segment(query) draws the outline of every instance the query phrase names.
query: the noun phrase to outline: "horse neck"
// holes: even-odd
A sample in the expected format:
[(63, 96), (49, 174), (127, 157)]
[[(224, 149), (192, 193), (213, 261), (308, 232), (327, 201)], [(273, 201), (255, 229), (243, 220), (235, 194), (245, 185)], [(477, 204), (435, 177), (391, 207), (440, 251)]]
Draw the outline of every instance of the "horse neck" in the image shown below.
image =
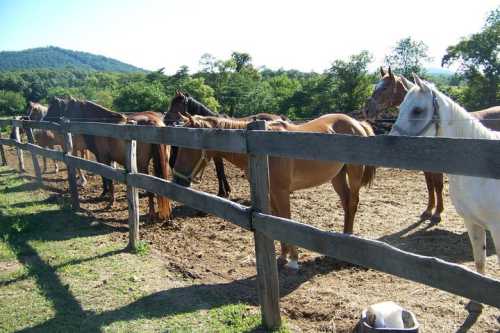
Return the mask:
[(239, 169), (245, 172), (247, 172), (248, 166), (248, 156), (244, 154), (219, 151), (214, 151), (212, 157), (218, 157), (223, 159), (227, 161), (235, 166)]
[(194, 99), (190, 97), (188, 100), (188, 110), (191, 115), (212, 116), (217, 116), (217, 114), (201, 103)]
[(489, 139), (500, 139), (500, 133), (492, 131), (481, 124), (479, 120), (471, 115), (457, 103), (452, 100), (443, 94), (435, 91), (439, 109), (441, 131), (445, 137), (460, 138)]
[(126, 122), (126, 117), (120, 113), (109, 110), (97, 104), (90, 102), (86, 101), (82, 101), (78, 103), (80, 108), (72, 110), (71, 114), (72, 118), (80, 118), (79, 121), (84, 121), (86, 117), (91, 118), (86, 121), (102, 122), (117, 123)]

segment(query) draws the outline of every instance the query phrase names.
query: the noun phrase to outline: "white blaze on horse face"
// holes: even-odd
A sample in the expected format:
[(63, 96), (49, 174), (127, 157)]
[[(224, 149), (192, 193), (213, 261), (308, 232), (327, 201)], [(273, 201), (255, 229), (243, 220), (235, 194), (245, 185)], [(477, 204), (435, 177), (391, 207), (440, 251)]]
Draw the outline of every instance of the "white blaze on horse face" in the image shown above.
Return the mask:
[(383, 79), (381, 80), (376, 84), (375, 89), (376, 90), (381, 89), (383, 86), (385, 82)]
[(406, 95), (400, 106), (398, 117), (389, 135), (405, 135), (432, 136), (436, 136), (437, 134), (434, 126), (430, 126), (424, 131), (425, 127), (432, 121), (433, 113), (434, 112), (432, 98), (432, 93), (429, 87), (424, 91), (419, 86), (414, 86)]

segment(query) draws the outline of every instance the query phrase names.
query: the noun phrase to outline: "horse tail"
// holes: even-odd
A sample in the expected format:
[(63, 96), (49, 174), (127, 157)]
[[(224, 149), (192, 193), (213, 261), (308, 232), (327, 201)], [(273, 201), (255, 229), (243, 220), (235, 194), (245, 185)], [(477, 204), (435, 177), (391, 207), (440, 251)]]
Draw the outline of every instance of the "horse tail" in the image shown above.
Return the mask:
[[(373, 182), (374, 179), (376, 174), (376, 168), (375, 166), (371, 166), (365, 165), (364, 168), (362, 179), (362, 186), (365, 186), (370, 187)], [(373, 129), (371, 125), (366, 121), (359, 121), (360, 125), (362, 126), (366, 133), (366, 136), (375, 136), (374, 130)]]
[[(153, 161), (155, 176), (160, 177), (166, 180), (168, 179), (169, 172), (169, 168), (168, 163), (170, 150), (168, 145), (158, 144), (152, 144)], [(161, 196), (157, 195), (157, 199), (159, 214), (160, 218), (165, 220), (171, 218), (172, 209), (170, 200), (166, 197)]]

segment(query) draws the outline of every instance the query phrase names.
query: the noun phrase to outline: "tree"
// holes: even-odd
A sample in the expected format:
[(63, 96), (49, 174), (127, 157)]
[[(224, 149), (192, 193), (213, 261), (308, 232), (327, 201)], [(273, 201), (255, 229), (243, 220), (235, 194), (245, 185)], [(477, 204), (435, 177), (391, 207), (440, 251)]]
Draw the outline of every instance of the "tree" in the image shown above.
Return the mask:
[(20, 115), (24, 114), (27, 104), (25, 99), (21, 93), (10, 91), (0, 90), (0, 111), (2, 115), (7, 115), (11, 116), (16, 115)]
[(457, 44), (448, 47), (445, 55), (442, 59), (442, 65), (449, 65), (458, 62), (460, 66), (459, 70), (466, 80), (468, 85), (464, 93), (465, 102), (467, 107), (475, 109), (499, 104), (500, 64), (499, 49), (500, 41), (500, 6), (490, 13), (486, 20), (485, 24), (480, 32), (463, 39)]
[(397, 73), (410, 78), (413, 72), (421, 76), (425, 74), (423, 64), (431, 59), (428, 55), (428, 46), (422, 41), (411, 40), (411, 36), (398, 41), (391, 54), (385, 57), (385, 63), (393, 69)]
[(373, 59), (368, 51), (363, 51), (358, 54), (352, 55), (348, 61), (338, 60), (334, 61), (331, 67), (327, 72), (323, 86), (325, 90), (324, 101), (325, 111), (329, 112), (334, 111), (348, 112), (360, 109), (363, 105), (370, 94), (371, 86), (371, 79), (368, 73), (367, 66)]
[(236, 72), (241, 72), (243, 69), (252, 67), (251, 61), (251, 57), (248, 53), (234, 52), (233, 52), (231, 56), (232, 59), (235, 63), (235, 68)]
[(157, 82), (147, 83), (149, 82), (135, 82), (122, 88), (113, 103), (114, 107), (121, 112), (139, 112), (151, 110), (154, 111), (164, 111), (167, 106), (168, 98), (164, 91), (163, 86)]

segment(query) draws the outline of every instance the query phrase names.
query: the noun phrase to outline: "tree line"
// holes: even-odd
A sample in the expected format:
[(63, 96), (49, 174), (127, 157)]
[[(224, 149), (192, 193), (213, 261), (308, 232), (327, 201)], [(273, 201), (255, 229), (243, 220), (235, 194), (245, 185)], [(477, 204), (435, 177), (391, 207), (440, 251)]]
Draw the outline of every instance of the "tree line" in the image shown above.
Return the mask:
[[(184, 65), (174, 75), (165, 75), (162, 69), (152, 72), (123, 73), (104, 71), (92, 71), (74, 68), (54, 69), (31, 69), (0, 72), (0, 114), (5, 115), (18, 115), (23, 113), (28, 101), (37, 101), (45, 103), (53, 96), (71, 96), (94, 101), (119, 112), (136, 112), (148, 110), (165, 111), (177, 89), (187, 92), (214, 111), (237, 117), (263, 112), (287, 115), (290, 119), (307, 119), (334, 112), (350, 113), (361, 109), (379, 78), (377, 73), (370, 73), (368, 66), (374, 60), (368, 51), (362, 51), (345, 59), (333, 61), (330, 67), (322, 73), (257, 68), (253, 65), (251, 56), (247, 53), (233, 52), (229, 59), (217, 59), (207, 53), (200, 58), (200, 70), (192, 75)], [(469, 110), (474, 110), (500, 104), (499, 83), (500, 7), (490, 13), (480, 31), (464, 38), (457, 44), (449, 46), (442, 60), (442, 66), (459, 66), (455, 75), (432, 75), (425, 72), (424, 65), (429, 59), (425, 43), (408, 37), (397, 42), (391, 53), (386, 56), (384, 65), (391, 65), (394, 72), (410, 77), (412, 71), (427, 78)]]

